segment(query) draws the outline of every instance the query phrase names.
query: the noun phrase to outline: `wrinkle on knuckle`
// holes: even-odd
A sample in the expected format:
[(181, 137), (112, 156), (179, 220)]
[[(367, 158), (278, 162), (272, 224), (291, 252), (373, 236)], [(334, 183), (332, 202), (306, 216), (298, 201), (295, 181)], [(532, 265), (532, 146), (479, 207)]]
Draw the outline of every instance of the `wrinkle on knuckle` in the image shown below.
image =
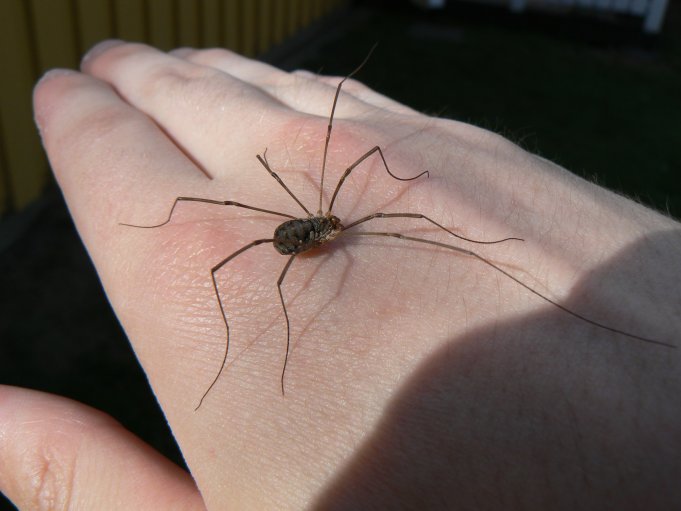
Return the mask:
[(43, 448), (28, 454), (24, 461), (26, 467), (28, 484), (26, 488), (27, 494), (23, 500), (28, 504), (29, 509), (40, 511), (44, 510), (71, 509), (73, 490), (75, 480), (76, 464), (76, 457), (64, 450), (57, 447), (58, 443), (46, 442)]
[(192, 98), (200, 96), (197, 92), (206, 92), (213, 88), (212, 84), (219, 74), (217, 70), (204, 66), (191, 64), (163, 63), (146, 71), (143, 79), (134, 93), (143, 101), (153, 101), (158, 98), (170, 98), (177, 101), (186, 102)]
[(71, 508), (71, 499), (73, 484), (73, 470), (54, 462), (57, 460), (46, 461), (41, 472), (42, 473), (36, 475), (34, 508), (41, 510), (67, 509)]
[(347, 78), (343, 84), (343, 88), (350, 92), (364, 92), (371, 91), (371, 89), (363, 83), (356, 79), (352, 78)]
[(0, 422), (0, 482), (2, 491), (21, 509), (41, 510), (46, 509), (82, 509), (82, 489), (94, 495), (90, 483), (111, 484), (110, 479), (102, 479), (102, 473), (111, 460), (115, 461), (111, 453), (118, 452), (121, 425), (107, 414), (77, 402), (58, 396), (30, 390), (17, 388), (12, 390), (0, 389), (0, 400), (8, 413)]
[(88, 155), (92, 155), (95, 160), (101, 160), (102, 156), (109, 154), (115, 149), (115, 144), (121, 142), (121, 138), (125, 139), (135, 123), (146, 122), (142, 117), (126, 108), (115, 106), (105, 106), (94, 111), (90, 111), (69, 122), (60, 130), (47, 139), (46, 143), (53, 165), (58, 164), (60, 158), (66, 159), (69, 164), (73, 164), (73, 158), (89, 159)]
[(77, 501), (78, 486), (92, 476), (92, 472), (88, 467), (88, 458), (92, 461), (93, 447), (99, 445), (109, 430), (121, 427), (119, 423), (104, 413), (92, 411), (85, 416), (81, 416), (77, 413), (53, 419), (47, 428), (43, 425), (33, 440), (31, 449), (26, 451), (23, 462), (25, 479), (29, 483), (25, 487), (28, 494), (24, 499), (30, 509), (39, 511), (48, 510), (64, 510), (80, 508)]

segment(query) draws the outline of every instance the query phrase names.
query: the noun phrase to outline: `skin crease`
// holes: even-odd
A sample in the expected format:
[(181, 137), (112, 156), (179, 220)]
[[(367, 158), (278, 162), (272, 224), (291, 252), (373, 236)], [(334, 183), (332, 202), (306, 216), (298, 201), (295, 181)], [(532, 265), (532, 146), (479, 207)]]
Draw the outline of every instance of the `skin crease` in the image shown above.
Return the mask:
[[(158, 508), (160, 495), (184, 509), (668, 509), (681, 505), (681, 463), (680, 350), (646, 344), (590, 326), (563, 313), (480, 262), (454, 252), (392, 239), (347, 236), (295, 260), (283, 285), (292, 329), (285, 398), (278, 388), (286, 340), (276, 281), (287, 260), (265, 244), (233, 259), (217, 276), (232, 332), (229, 364), (197, 412), (193, 410), (218, 371), (225, 344), (225, 329), (211, 285), (210, 268), (251, 240), (270, 237), (283, 218), (215, 205), (180, 203), (169, 225), (155, 229), (133, 229), (119, 224), (153, 225), (164, 220), (177, 195), (230, 200), (303, 217), (302, 211), (254, 158), (267, 148), (268, 162), (307, 207), (316, 212), (324, 136), (337, 79), (281, 71), (223, 50), (161, 52), (143, 45), (108, 42), (89, 52), (79, 72), (60, 71), (45, 78), (35, 89), (35, 114), (52, 167), (112, 304), (144, 368), (197, 484), (99, 413), (63, 399), (7, 387), (0, 388), (0, 487), (21, 509), (36, 509), (48, 494), (54, 507)], [(421, 212), (464, 236), (487, 241), (516, 235), (527, 241), (485, 246), (458, 241), (423, 221), (408, 219), (373, 220), (357, 230), (399, 232), (461, 246), (488, 258), (538, 291), (595, 320), (636, 334), (681, 345), (681, 232), (676, 222), (587, 182), (493, 134), (465, 124), (422, 116), (350, 79), (340, 95), (327, 165), (325, 206), (342, 171), (373, 146), (380, 144), (393, 174), (407, 178), (429, 169), (430, 177), (407, 183), (392, 180), (374, 156), (355, 170), (342, 189), (333, 211), (345, 224), (373, 212)], [(56, 421), (65, 425), (58, 436), (46, 434)], [(41, 466), (39, 482), (28, 476)]]

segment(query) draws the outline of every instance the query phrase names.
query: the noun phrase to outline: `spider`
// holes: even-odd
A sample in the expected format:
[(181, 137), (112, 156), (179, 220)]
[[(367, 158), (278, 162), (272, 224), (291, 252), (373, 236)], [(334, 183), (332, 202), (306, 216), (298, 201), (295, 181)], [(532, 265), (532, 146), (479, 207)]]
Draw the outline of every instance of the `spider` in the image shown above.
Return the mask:
[(637, 340), (676, 349), (673, 344), (632, 334), (590, 319), (566, 307), (542, 294), (476, 252), (453, 245), (394, 232), (376, 231), (347, 232), (357, 226), (378, 218), (411, 218), (423, 220), (454, 237), (467, 242), (486, 245), (513, 241), (524, 242), (522, 238), (510, 237), (493, 241), (474, 240), (457, 234), (425, 215), (411, 212), (386, 213), (378, 212), (365, 216), (345, 225), (333, 213), (333, 206), (346, 179), (357, 167), (372, 155), (377, 154), (389, 176), (399, 181), (413, 181), (423, 176), (430, 177), (427, 170), (412, 177), (404, 178), (395, 175), (390, 169), (380, 146), (375, 146), (362, 155), (344, 171), (335, 188), (328, 207), (324, 213), (322, 199), (327, 157), (335, 110), (343, 84), (364, 66), (373, 52), (373, 48), (360, 65), (340, 81), (336, 88), (326, 133), (322, 163), (318, 208), (315, 215), (300, 201), (271, 167), (267, 159), (267, 149), (256, 158), (264, 168), (304, 211), (307, 216), (299, 217), (230, 200), (217, 200), (195, 197), (176, 197), (166, 220), (156, 225), (144, 226), (123, 223), (119, 225), (140, 228), (159, 228), (169, 223), (179, 202), (198, 202), (224, 206), (232, 206), (288, 218), (276, 228), (272, 237), (254, 240), (234, 252), (212, 267), (210, 271), (214, 292), (226, 329), (225, 351), (219, 371), (202, 396), (195, 410), (199, 409), (208, 394), (217, 382), (225, 367), (229, 351), (230, 335), (229, 323), (216, 280), (216, 273), (236, 257), (256, 246), (271, 242), (277, 253), (289, 257), (277, 281), (277, 287), (286, 323), (286, 349), (281, 375), (281, 393), (285, 395), (284, 380), (290, 352), (290, 322), (282, 290), (282, 284), (292, 263), (298, 255), (330, 242), (341, 236), (358, 236), (391, 237), (405, 241), (431, 245), (450, 250), (476, 259), (512, 280), (530, 292), (566, 313), (582, 321), (602, 329)]

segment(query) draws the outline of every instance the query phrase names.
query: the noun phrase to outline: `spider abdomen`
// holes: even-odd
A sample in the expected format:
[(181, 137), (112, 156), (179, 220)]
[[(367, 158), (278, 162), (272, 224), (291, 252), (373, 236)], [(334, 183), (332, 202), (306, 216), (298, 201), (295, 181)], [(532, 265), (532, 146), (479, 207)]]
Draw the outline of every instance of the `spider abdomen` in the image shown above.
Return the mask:
[(273, 244), (275, 248), (280, 254), (287, 255), (291, 255), (301, 253), (313, 248), (321, 245), (335, 238), (342, 231), (342, 226), (339, 219), (331, 214), (327, 216), (316, 216), (308, 218), (289, 220), (279, 225), (275, 231)]

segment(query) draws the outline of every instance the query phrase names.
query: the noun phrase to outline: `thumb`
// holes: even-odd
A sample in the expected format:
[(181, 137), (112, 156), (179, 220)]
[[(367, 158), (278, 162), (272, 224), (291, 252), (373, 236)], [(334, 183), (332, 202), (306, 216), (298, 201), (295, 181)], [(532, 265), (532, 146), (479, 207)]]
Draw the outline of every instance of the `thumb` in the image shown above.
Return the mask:
[(21, 510), (61, 509), (134, 509), (205, 510), (201, 497), (190, 476), (121, 426), (109, 416), (74, 401), (40, 392), (0, 385), (0, 490)]

